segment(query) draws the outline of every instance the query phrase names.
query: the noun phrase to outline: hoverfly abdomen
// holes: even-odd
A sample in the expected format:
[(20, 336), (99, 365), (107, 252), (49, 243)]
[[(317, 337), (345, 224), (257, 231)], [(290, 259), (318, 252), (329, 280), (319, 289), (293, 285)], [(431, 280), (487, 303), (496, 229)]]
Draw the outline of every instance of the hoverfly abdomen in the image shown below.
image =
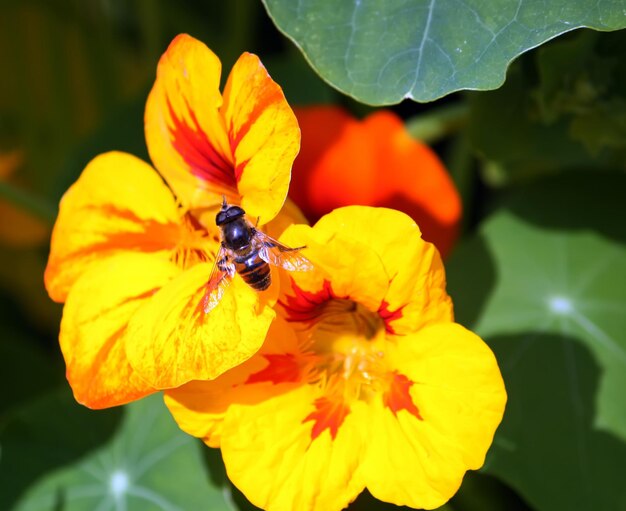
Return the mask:
[(236, 270), (246, 283), (259, 292), (265, 290), (271, 285), (271, 277), (269, 264), (260, 257), (258, 250), (256, 250), (241, 262), (240, 262), (235, 259), (236, 266)]

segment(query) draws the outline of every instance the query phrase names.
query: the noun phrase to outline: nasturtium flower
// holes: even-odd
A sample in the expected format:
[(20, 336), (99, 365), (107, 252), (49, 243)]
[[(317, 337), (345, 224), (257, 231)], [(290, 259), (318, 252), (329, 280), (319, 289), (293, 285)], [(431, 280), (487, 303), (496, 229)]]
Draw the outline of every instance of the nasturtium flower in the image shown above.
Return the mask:
[(295, 225), (287, 229), (280, 240), (292, 246), (307, 245), (306, 255), (316, 267), (315, 272), (282, 274), (278, 315), (261, 350), (252, 358), (213, 381), (195, 381), (165, 393), (165, 401), (182, 429), (221, 450), (229, 478), (253, 504), (268, 510), (341, 510), (366, 488), (378, 499), (400, 505), (430, 509), (441, 506), (457, 491), (467, 470), (481, 467), (505, 408), (506, 394), (498, 365), (492, 352), (480, 338), (453, 321), (452, 303), (446, 292), (444, 268), (435, 246), (422, 240), (418, 227), (407, 215), (390, 209), (353, 206), (339, 209), (321, 219), (314, 227)]
[(414, 219), (419, 226), (425, 239), (435, 244), (444, 257), (449, 253), (457, 237), (461, 213), (460, 197), (446, 169), (435, 153), (425, 144), (411, 137), (400, 118), (391, 111), (381, 109), (362, 120), (357, 120), (341, 108), (333, 106), (314, 106), (295, 109), (302, 132), (302, 148), (294, 164), (290, 195), (311, 222), (338, 207), (350, 205), (365, 205), (386, 207), (403, 211)]
[(87, 165), (77, 182), (64, 195), (53, 231), (45, 284), (51, 299), (65, 303), (59, 339), (67, 367), (67, 377), (78, 401), (95, 409), (129, 402), (160, 389), (175, 387), (193, 379), (210, 379), (243, 362), (258, 350), (273, 319), (276, 288), (258, 294), (237, 276), (215, 311), (208, 315), (199, 307), (219, 244), (219, 233), (215, 223), (215, 207), (225, 194), (231, 203), (241, 204), (264, 224), (275, 218), (285, 200), (292, 163), (298, 149), (300, 135), (297, 122), (278, 85), (273, 82), (257, 57), (246, 53), (234, 64), (223, 94), (219, 92), (220, 61), (203, 43), (185, 35), (177, 36), (159, 62), (156, 82), (147, 102), (145, 130), (148, 147), (157, 170), (129, 154), (112, 152), (98, 156)]

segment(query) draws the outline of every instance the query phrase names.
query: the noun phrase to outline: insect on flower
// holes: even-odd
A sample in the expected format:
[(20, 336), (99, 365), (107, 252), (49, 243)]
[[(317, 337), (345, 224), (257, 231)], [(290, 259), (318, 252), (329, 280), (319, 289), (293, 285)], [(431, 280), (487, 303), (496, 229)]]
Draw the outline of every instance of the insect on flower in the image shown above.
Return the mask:
[(206, 286), (206, 291), (200, 303), (202, 310), (207, 313), (217, 306), (226, 288), (237, 272), (247, 284), (257, 291), (264, 291), (272, 284), (269, 263), (289, 271), (311, 271), (313, 267), (309, 260), (298, 253), (307, 246), (293, 248), (286, 246), (259, 230), (245, 219), (245, 211), (239, 206), (229, 205), (224, 197), (221, 209), (216, 216), (216, 225), (220, 228), (222, 241), (209, 279)]

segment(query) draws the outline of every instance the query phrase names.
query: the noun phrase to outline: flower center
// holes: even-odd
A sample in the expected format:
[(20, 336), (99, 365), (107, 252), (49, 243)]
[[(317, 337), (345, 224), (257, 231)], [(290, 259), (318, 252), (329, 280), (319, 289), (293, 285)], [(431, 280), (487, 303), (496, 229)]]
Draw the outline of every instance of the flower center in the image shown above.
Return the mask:
[(304, 348), (314, 356), (315, 368), (311, 374), (332, 393), (341, 392), (345, 400), (368, 399), (372, 395), (383, 390), (389, 372), (384, 359), (385, 327), (380, 316), (358, 303), (348, 299), (335, 299), (328, 300), (321, 309), (314, 325), (307, 331), (308, 339)]
[(219, 237), (217, 232), (212, 233), (192, 214), (188, 212), (183, 215), (182, 225), (178, 242), (173, 251), (172, 261), (183, 269), (193, 266), (199, 263), (212, 261), (219, 247)]

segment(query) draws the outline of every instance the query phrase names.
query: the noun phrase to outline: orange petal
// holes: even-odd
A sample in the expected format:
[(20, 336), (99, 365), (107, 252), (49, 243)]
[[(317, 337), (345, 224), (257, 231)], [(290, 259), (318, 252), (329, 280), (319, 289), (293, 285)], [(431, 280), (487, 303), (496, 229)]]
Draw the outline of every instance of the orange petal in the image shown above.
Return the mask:
[(133, 341), (126, 344), (127, 354), (132, 367), (147, 381), (156, 388), (164, 389), (177, 387), (192, 380), (213, 379), (250, 358), (261, 347), (275, 314), (272, 306), (276, 301), (277, 285), (261, 293), (251, 289), (237, 274), (217, 306), (207, 315), (200, 305), (213, 264), (201, 263), (185, 271), (161, 290), (133, 316), (129, 326), (129, 337)]
[(148, 149), (152, 160), (182, 203), (190, 207), (218, 204), (221, 200), (220, 193), (235, 197), (237, 184), (234, 173), (233, 157), (224, 122), (219, 110), (222, 104), (222, 97), (219, 90), (221, 71), (221, 64), (217, 56), (201, 42), (184, 33), (174, 39), (159, 61), (156, 80), (147, 100), (145, 115), (145, 132)]
[(262, 225), (274, 218), (281, 208), (287, 195), (291, 174), (291, 168), (300, 146), (300, 132), (296, 118), (288, 104), (280, 87), (272, 80), (256, 55), (243, 53), (234, 66), (225, 87), (223, 113), (228, 131), (230, 143), (234, 153), (235, 174), (237, 178), (242, 207), (253, 217), (260, 217)]
[[(335, 207), (337, 198), (327, 204), (323, 203), (325, 195), (312, 184), (313, 179), (321, 181), (332, 177), (333, 186), (328, 186), (328, 193), (333, 194), (335, 189), (350, 190), (355, 186), (363, 187), (362, 176), (366, 175), (365, 181), (370, 181), (371, 165), (367, 155), (365, 144), (360, 145), (361, 139), (352, 135), (358, 122), (342, 108), (333, 106), (317, 106), (315, 107), (298, 107), (294, 109), (302, 134), (301, 149), (294, 163), (289, 195), (302, 210), (309, 220), (314, 221)], [(353, 183), (348, 181), (350, 176), (346, 177), (350, 169), (359, 167), (359, 178)], [(347, 205), (351, 197), (345, 199), (338, 205)], [(342, 185), (338, 186), (337, 179), (342, 180)], [(345, 158), (357, 158), (351, 161)], [(351, 165), (345, 165), (348, 160)]]
[(46, 288), (52, 299), (59, 302), (65, 301), (69, 290), (76, 280), (94, 264), (114, 255), (127, 252), (142, 252), (158, 254), (167, 259), (171, 250), (179, 240), (179, 217), (173, 196), (159, 176), (148, 164), (128, 154), (116, 152), (101, 154), (89, 163), (75, 184), (69, 189), (61, 200), (59, 213), (52, 235), (50, 255), (44, 277)]
[(360, 122), (338, 107), (309, 107), (296, 110), (303, 135), (302, 150), (294, 165), (291, 196), (312, 221), (335, 208), (352, 204), (388, 207), (401, 210), (411, 216), (419, 224), (426, 239), (435, 243), (442, 252), (447, 253), (456, 239), (461, 213), (460, 198), (446, 169), (432, 150), (409, 135), (400, 119), (390, 111), (378, 111)]
[[(322, 218), (313, 228), (299, 225), (290, 227), (280, 239), (291, 246), (308, 245), (302, 253), (312, 261), (316, 271), (305, 273), (292, 273), (287, 276), (295, 282), (294, 288), (316, 293), (324, 289), (324, 282), (331, 286), (334, 297), (351, 299), (378, 313), (384, 321), (388, 333), (403, 334), (416, 331), (428, 323), (452, 320), (452, 303), (445, 290), (445, 272), (438, 253), (434, 246), (421, 239), (419, 229), (409, 217), (397, 211), (386, 209), (361, 206), (352, 206), (338, 209)], [(289, 291), (290, 285), (287, 281), (281, 292), (287, 295), (295, 293)], [(288, 303), (288, 297), (281, 297), (281, 303)]]
[(408, 335), (389, 345), (385, 355), (389, 365), (396, 368), (395, 376), (401, 375), (391, 399), (389, 393), (370, 405), (371, 441), (366, 452), (364, 467), (368, 488), (374, 496), (387, 502), (418, 508), (432, 509), (441, 506), (456, 492), (466, 471), (480, 468), (502, 417), (506, 400), (506, 394), (499, 369), (493, 353), (477, 336), (454, 323), (443, 323), (425, 328), (418, 333)]
[(377, 157), (379, 167), (388, 169), (382, 174), (382, 179), (391, 181), (388, 186), (390, 190), (385, 197), (380, 198), (375, 205), (397, 209), (411, 216), (419, 225), (425, 240), (433, 242), (444, 256), (449, 253), (458, 236), (459, 223), (461, 218), (461, 203), (459, 194), (449, 174), (436, 154), (426, 145), (412, 138), (399, 117), (389, 111), (379, 111), (366, 118), (363, 123), (371, 144), (376, 143)]
[(222, 193), (232, 202), (239, 203), (253, 217), (261, 217), (261, 224), (270, 221), (279, 211), (286, 197), (292, 164), (299, 147), (299, 131), (296, 120), (279, 86), (273, 82), (256, 56), (245, 52), (234, 65), (227, 82), (223, 99), (219, 91), (221, 68), (219, 60), (205, 45), (189, 36), (180, 34), (172, 43), (159, 62), (156, 81), (148, 99), (145, 118), (146, 138), (151, 157), (181, 201), (190, 208), (209, 207), (220, 203)]
[(151, 254), (133, 253), (123, 253), (93, 264), (82, 276), (71, 289), (64, 309), (60, 335), (60, 342), (67, 368), (67, 377), (77, 401), (91, 408), (103, 408), (126, 403), (155, 391), (154, 387), (142, 380), (128, 363), (124, 347), (129, 320), (141, 305), (150, 300), (153, 294), (180, 271), (176, 266)]

